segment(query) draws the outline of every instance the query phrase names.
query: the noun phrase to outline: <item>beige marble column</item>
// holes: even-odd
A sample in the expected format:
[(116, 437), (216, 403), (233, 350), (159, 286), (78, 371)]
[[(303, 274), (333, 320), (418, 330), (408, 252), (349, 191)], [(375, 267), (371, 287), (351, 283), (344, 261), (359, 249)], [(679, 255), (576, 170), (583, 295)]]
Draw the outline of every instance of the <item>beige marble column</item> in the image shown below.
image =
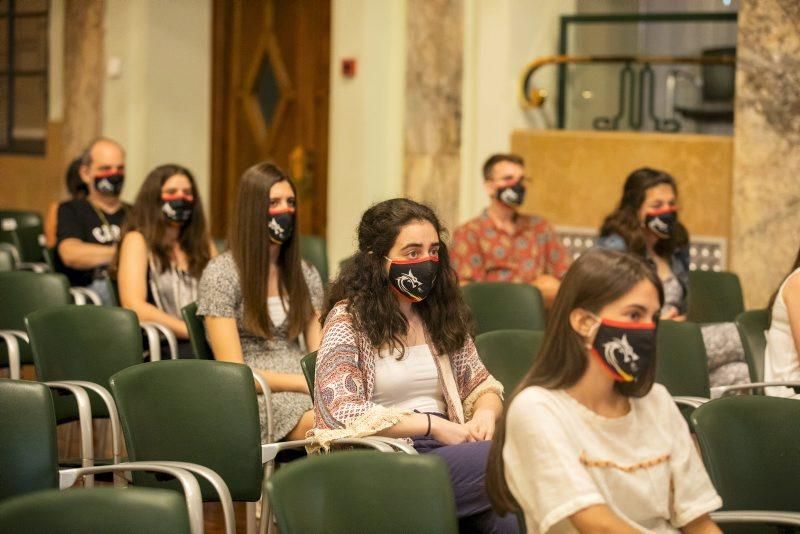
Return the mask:
[(732, 222), (731, 268), (742, 277), (747, 307), (763, 307), (790, 267), (800, 244), (800, 31), (800, 3), (796, 0), (742, 0), (738, 28)]
[(104, 21), (105, 0), (66, 0), (65, 9), (64, 78), (64, 108), (63, 141), (65, 156), (65, 161), (69, 161), (80, 153), (91, 140), (100, 135), (101, 131), (103, 82), (104, 82)]
[(463, 39), (463, 0), (407, 0), (407, 18), (404, 192), (409, 197), (432, 205), (447, 226), (452, 229), (457, 219), (460, 167), (460, 146)]

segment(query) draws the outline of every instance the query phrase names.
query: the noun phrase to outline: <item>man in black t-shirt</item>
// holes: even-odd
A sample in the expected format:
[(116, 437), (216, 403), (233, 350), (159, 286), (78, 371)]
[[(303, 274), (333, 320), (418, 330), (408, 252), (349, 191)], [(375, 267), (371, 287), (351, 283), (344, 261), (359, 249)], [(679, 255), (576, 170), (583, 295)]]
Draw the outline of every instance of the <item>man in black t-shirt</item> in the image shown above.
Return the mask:
[(107, 267), (114, 257), (128, 206), (119, 199), (124, 180), (124, 151), (119, 144), (109, 139), (100, 138), (92, 143), (83, 153), (80, 171), (81, 178), (88, 187), (89, 193), (85, 199), (76, 199), (62, 203), (58, 209), (57, 232), (57, 269), (68, 276), (71, 285), (88, 287), (99, 294), (104, 303), (111, 302), (105, 279)]

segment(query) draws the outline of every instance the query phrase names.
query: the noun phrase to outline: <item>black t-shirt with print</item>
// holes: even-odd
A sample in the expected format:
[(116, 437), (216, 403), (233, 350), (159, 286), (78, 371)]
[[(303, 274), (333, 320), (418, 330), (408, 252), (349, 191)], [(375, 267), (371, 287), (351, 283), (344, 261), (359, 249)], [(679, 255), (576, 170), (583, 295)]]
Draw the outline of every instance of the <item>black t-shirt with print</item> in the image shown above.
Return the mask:
[[(120, 242), (121, 228), (130, 205), (124, 204), (115, 212), (111, 214), (102, 212), (106, 220), (104, 222), (87, 199), (76, 199), (59, 204), (57, 223), (57, 247), (64, 239), (75, 238), (87, 243), (94, 244), (109, 245)], [(97, 277), (102, 275), (106, 271), (106, 266), (87, 270), (78, 270), (67, 267), (61, 262), (60, 257), (56, 253), (56, 269), (66, 275), (73, 286), (87, 286)]]

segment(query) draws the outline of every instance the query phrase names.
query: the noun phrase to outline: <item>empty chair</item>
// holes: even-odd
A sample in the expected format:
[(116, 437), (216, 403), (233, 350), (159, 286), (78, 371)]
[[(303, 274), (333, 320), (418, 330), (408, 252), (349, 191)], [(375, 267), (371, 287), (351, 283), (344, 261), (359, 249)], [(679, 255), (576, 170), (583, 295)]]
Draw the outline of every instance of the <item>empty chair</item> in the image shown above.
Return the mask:
[(724, 503), (723, 511), (759, 510), (795, 513), (795, 527), (800, 526), (800, 499), (798, 499), (796, 483), (800, 476), (800, 402), (790, 399), (756, 396), (742, 396), (718, 399), (707, 403), (692, 412), (691, 419), (709, 475)]
[(657, 354), (656, 381), (664, 385), (672, 396), (698, 397), (708, 399), (710, 395), (709, 373), (705, 347), (700, 327), (696, 324), (691, 322), (661, 321), (658, 328), (657, 339)]
[[(109, 466), (58, 469), (55, 415), (48, 386), (37, 382), (10, 380), (0, 380), (0, 486), (0, 502), (7, 503), (7, 499), (23, 495), (35, 495), (43, 490), (69, 489), (81, 476), (107, 472), (122, 473), (126, 471), (138, 472), (144, 470), (156, 472), (175, 477), (186, 498), (186, 506), (192, 533), (197, 534), (202, 533), (203, 515), (199, 484), (191, 473), (195, 473), (211, 482), (221, 495), (225, 517), (226, 533), (236, 532), (229, 493), (219, 476), (204, 467), (188, 464), (170, 464), (161, 462), (143, 463), (122, 463)], [(70, 530), (60, 529), (44, 529), (39, 532), (64, 532)], [(25, 532), (37, 532), (37, 529), (26, 528)], [(10, 531), (0, 525), (0, 533)], [(79, 529), (72, 531), (83, 532), (88, 531)]]
[(43, 251), (43, 224), (41, 216), (37, 212), (10, 210), (0, 210), (0, 241), (12, 244), (17, 248), (20, 260), (26, 268), (30, 268), (38, 270), (46, 270), (47, 268)]
[(11, 378), (20, 379), (20, 365), (33, 364), (32, 355), (27, 342), (24, 319), (26, 315), (36, 310), (48, 307), (71, 304), (71, 299), (68, 281), (62, 274), (19, 272), (0, 272), (0, 333), (0, 366), (9, 368)]
[(540, 331), (520, 330), (498, 330), (478, 335), (475, 339), (475, 344), (481, 359), (486, 367), (492, 375), (503, 384), (506, 397), (509, 396), (532, 366), (535, 357), (538, 353), (544, 338), (544, 332)]
[(145, 488), (129, 488), (123, 491), (111, 488), (99, 488), (69, 491), (47, 490), (16, 497), (0, 503), (0, 531), (8, 534), (51, 533), (83, 533), (100, 532), (109, 534), (139, 532), (144, 533), (187, 534), (191, 532), (189, 518), (185, 502), (181, 495), (173, 491)]
[(527, 284), (500, 282), (477, 282), (465, 285), (462, 290), (465, 301), (470, 308), (474, 318), (476, 335), (495, 330), (519, 329), (530, 330), (545, 330), (545, 313), (543, 301), (540, 291), (536, 288)]
[(735, 273), (727, 272), (699, 271), (689, 271), (688, 307), (687, 318), (693, 322), (700, 323), (733, 322), (738, 315), (744, 311), (744, 303), (741, 285), (738, 277)]
[(326, 242), (324, 237), (304, 235), (300, 237), (300, 249), (301, 257), (316, 268), (321, 278), (324, 285), (328, 284), (329, 277), (328, 268), (328, 260)]
[(16, 249), (13, 245), (0, 242), (0, 272), (7, 272), (15, 270), (18, 256)]
[(403, 533), (414, 532), (454, 533), (458, 531), (454, 498), (444, 461), (434, 455), (382, 454), (363, 450), (313, 457), (298, 461), (283, 467), (267, 483), (270, 498), (274, 505), (280, 533), (323, 532), (331, 534), (358, 532)]
[(197, 315), (197, 303), (192, 303), (182, 308), (181, 313), (188, 330), (190, 340), (194, 355), (199, 359), (214, 360), (214, 355), (206, 337), (205, 327), (202, 318)]
[(761, 382), (764, 378), (764, 355), (766, 347), (766, 332), (769, 328), (770, 315), (768, 309), (758, 309), (741, 312), (736, 318), (735, 321), (741, 337), (746, 359), (749, 367), (750, 377), (752, 382)]

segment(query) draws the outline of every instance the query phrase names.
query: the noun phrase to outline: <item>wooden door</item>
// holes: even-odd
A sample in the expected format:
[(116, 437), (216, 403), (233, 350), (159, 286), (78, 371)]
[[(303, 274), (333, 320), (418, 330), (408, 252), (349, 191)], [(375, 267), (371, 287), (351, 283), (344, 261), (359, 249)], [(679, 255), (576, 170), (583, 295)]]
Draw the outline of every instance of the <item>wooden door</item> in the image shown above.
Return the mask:
[(291, 174), (298, 187), (299, 227), (303, 234), (325, 235), (327, 196), (327, 162), (330, 52), (330, 0), (214, 0), (212, 92), (212, 157), (211, 198), (212, 232), (217, 237), (223, 237), (234, 205), (239, 178), (244, 170), (259, 161), (270, 160)]

